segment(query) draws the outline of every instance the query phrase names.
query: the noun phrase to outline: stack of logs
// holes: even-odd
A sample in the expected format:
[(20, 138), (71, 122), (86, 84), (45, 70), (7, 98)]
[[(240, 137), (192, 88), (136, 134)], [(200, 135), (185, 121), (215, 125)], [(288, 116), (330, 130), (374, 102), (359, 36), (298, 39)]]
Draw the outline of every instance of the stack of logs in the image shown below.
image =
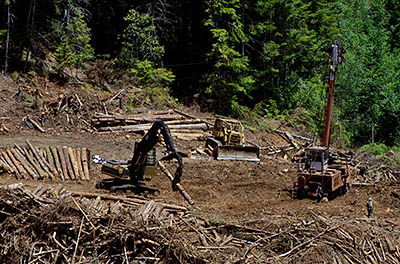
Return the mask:
[(356, 182), (352, 185), (364, 186), (373, 185), (385, 181), (392, 181), (396, 182), (400, 180), (399, 173), (395, 171), (392, 167), (384, 164), (379, 164), (368, 165), (367, 163), (361, 164), (363, 163), (357, 163), (362, 165), (356, 167), (360, 173), (356, 177)]
[(7, 148), (0, 156), (0, 167), (15, 175), (16, 179), (33, 179), (37, 180), (46, 179), (77, 180), (88, 181), (90, 180), (89, 171), (90, 151), (86, 148), (75, 148), (64, 146), (54, 146), (39, 148), (34, 146), (26, 139), (27, 146), (20, 146), (15, 144), (13, 148)]
[[(274, 144), (269, 144), (268, 146), (262, 147), (260, 149), (268, 155), (286, 155), (286, 156), (291, 153), (294, 155), (300, 150), (303, 149), (311, 144), (312, 140), (312, 139), (293, 134), (287, 131), (275, 130), (274, 131), (274, 132), (283, 138), (288, 144), (280, 146), (272, 145)], [(285, 157), (288, 158), (290, 157)]]
[(95, 113), (95, 115), (92, 119), (92, 126), (99, 132), (133, 132), (138, 133), (147, 131), (152, 125), (154, 121), (159, 120), (164, 121), (168, 126), (173, 136), (192, 139), (195, 138), (202, 138), (208, 135), (204, 132), (207, 131), (211, 125), (209, 122), (182, 112), (175, 110), (166, 110), (164, 111), (157, 111), (137, 112), (136, 114), (128, 115)]

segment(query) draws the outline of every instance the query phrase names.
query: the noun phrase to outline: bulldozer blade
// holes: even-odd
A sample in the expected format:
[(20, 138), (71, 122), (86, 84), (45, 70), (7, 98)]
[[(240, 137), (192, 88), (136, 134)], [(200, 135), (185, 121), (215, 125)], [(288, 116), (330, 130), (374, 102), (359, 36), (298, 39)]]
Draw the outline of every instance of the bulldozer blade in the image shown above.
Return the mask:
[(215, 155), (217, 160), (234, 160), (253, 161), (258, 162), (260, 161), (259, 154), (259, 148), (257, 147), (247, 146), (225, 145), (221, 145), (217, 147)]

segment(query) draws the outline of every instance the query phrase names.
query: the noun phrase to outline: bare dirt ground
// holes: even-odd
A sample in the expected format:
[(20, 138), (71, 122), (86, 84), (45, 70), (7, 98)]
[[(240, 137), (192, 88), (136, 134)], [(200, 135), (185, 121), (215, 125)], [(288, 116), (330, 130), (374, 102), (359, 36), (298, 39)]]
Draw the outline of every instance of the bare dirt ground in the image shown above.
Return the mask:
[[(385, 185), (365, 187), (354, 187), (345, 196), (337, 198), (327, 203), (317, 203), (313, 200), (306, 199), (298, 200), (291, 198), (291, 190), (296, 179), (297, 165), (289, 162), (271, 160), (267, 157), (261, 157), (261, 162), (223, 161), (217, 161), (207, 157), (184, 159), (184, 168), (181, 184), (196, 202), (195, 207), (206, 218), (218, 218), (222, 220), (237, 221), (249, 220), (268, 217), (270, 215), (294, 215), (301, 218), (308, 210), (314, 210), (332, 215), (349, 215), (361, 217), (366, 215), (365, 203), (369, 196), (373, 198), (376, 217), (388, 218), (397, 221), (399, 215), (400, 203), (390, 196), (390, 190), (400, 188), (394, 184), (390, 186)], [(74, 147), (87, 147), (94, 154), (113, 159), (127, 160), (131, 157), (133, 141), (117, 137), (111, 140), (108, 136), (88, 135), (66, 135), (53, 136), (25, 135), (1, 136), (1, 149), (16, 143), (22, 146), (27, 138), (35, 146), (43, 146), (66, 145)], [(95, 180), (105, 176), (100, 174), (99, 165), (91, 163), (91, 181), (78, 183), (57, 181), (27, 181), (23, 184), (32, 187), (48, 184), (52, 185), (65, 184), (67, 189), (78, 191), (82, 190), (103, 193), (107, 191), (95, 189)], [(148, 185), (161, 190), (161, 195), (156, 197), (167, 202), (189, 206), (180, 194), (172, 191), (171, 183), (162, 172), (158, 169), (153, 179)], [(10, 184), (20, 182), (11, 176), (4, 176), (0, 180), (1, 184)], [(168, 165), (173, 172), (174, 163)], [(178, 148), (183, 143), (176, 140)], [(282, 172), (287, 168), (289, 172)], [(204, 142), (198, 142), (200, 146)]]
[[(291, 190), (296, 179), (297, 165), (281, 158), (277, 158), (261, 154), (261, 162), (217, 161), (210, 157), (202, 156), (183, 159), (184, 166), (181, 184), (196, 203), (192, 208), (178, 192), (172, 192), (170, 180), (158, 169), (153, 179), (148, 185), (160, 189), (162, 194), (153, 198), (168, 203), (186, 206), (190, 209), (192, 213), (205, 220), (215, 220), (238, 224), (263, 219), (289, 219), (289, 221), (300, 222), (309, 218), (311, 212), (321, 215), (328, 219), (338, 217), (364, 219), (367, 213), (365, 204), (369, 196), (373, 198), (374, 204), (374, 214), (378, 226), (380, 221), (388, 221), (393, 223), (391, 232), (399, 239), (400, 235), (400, 201), (397, 197), (391, 196), (391, 192), (400, 190), (399, 183), (382, 183), (376, 186), (354, 187), (345, 195), (328, 202), (318, 203), (314, 200), (307, 199), (299, 200), (291, 198)], [(130, 134), (128, 139), (125, 134), (100, 134), (95, 132), (84, 122), (77, 121), (77, 127), (66, 125), (61, 121), (50, 120), (46, 125), (47, 133), (41, 133), (24, 125), (21, 120), (27, 113), (38, 117), (38, 112), (10, 97), (17, 92), (17, 86), (10, 86), (11, 82), (3, 81), (0, 91), (0, 121), (10, 130), (0, 135), (0, 151), (15, 144), (24, 145), (26, 139), (36, 146), (46, 146), (65, 145), (75, 147), (85, 147), (90, 149), (92, 155), (96, 154), (111, 159), (128, 160), (132, 155), (134, 140), (141, 140), (141, 135)], [(68, 190), (98, 193), (106, 193), (106, 191), (94, 189), (96, 180), (101, 177), (99, 166), (91, 163), (91, 180), (87, 182), (72, 182), (57, 180), (51, 181), (17, 180), (11, 175), (6, 174), (0, 175), (0, 185), (7, 185), (19, 182), (32, 189), (39, 185), (55, 186), (61, 184)], [(269, 140), (276, 144), (280, 143), (279, 137), (262, 131), (254, 133), (247, 131), (249, 138), (261, 145), (265, 144)], [(187, 141), (175, 139), (175, 143), (178, 149), (193, 149), (204, 146), (204, 141)], [(174, 162), (167, 163), (167, 167), (173, 170)], [(90, 116), (82, 115), (81, 119), (90, 120)], [(54, 91), (48, 89), (48, 94), (58, 94)], [(90, 114), (90, 108), (86, 108), (86, 113)], [(263, 259), (253, 263), (264, 263)], [(311, 261), (315, 254), (306, 260)]]

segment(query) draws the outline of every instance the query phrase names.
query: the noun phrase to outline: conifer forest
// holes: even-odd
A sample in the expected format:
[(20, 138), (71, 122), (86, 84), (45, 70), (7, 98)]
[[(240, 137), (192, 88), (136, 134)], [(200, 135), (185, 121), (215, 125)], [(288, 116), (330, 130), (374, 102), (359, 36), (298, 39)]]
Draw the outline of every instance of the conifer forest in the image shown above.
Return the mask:
[[(84, 69), (89, 63), (107, 62), (117, 76), (129, 76), (128, 81), (124, 83), (124, 88), (137, 87), (152, 87), (154, 92), (167, 91), (179, 104), (199, 106), (202, 110), (239, 118), (261, 117), (295, 119), (306, 124), (317, 134), (322, 130), (328, 89), (330, 49), (335, 40), (341, 40), (345, 52), (344, 61), (338, 66), (335, 85), (335, 101), (332, 119), (333, 137), (347, 146), (359, 146), (373, 142), (382, 143), (388, 146), (400, 146), (400, 0), (211, 0), (140, 0), (134, 1), (110, 0), (28, 0), (2, 0), (0, 6), (0, 61), (1, 71), (8, 74), (33, 72), (60, 80), (68, 81), (67, 68)], [(48, 67), (50, 54), (56, 66)]]

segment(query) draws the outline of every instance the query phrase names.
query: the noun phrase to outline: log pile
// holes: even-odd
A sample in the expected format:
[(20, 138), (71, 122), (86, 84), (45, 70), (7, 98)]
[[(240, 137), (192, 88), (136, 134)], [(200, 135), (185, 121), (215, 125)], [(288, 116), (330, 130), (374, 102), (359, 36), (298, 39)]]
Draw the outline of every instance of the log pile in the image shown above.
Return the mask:
[(205, 131), (209, 130), (210, 125), (208, 122), (201, 119), (181, 112), (176, 110), (167, 110), (163, 111), (152, 111), (142, 112), (138, 111), (137, 113), (131, 115), (113, 114), (108, 114), (96, 113), (92, 119), (92, 125), (97, 132), (146, 132), (152, 125), (154, 121), (161, 120), (166, 123), (171, 131), (171, 134), (176, 137), (187, 138), (190, 140), (196, 138), (200, 139), (206, 137)]
[(248, 220), (241, 223), (227, 223), (217, 219), (204, 220), (182, 207), (143, 198), (132, 198), (102, 194), (78, 193), (69, 192), (60, 186), (55, 188), (39, 187), (30, 192), (19, 184), (0, 189), (0, 217), (2, 221), (0, 232), (3, 236), (0, 245), (0, 263), (104, 263), (108, 261), (112, 263), (312, 263), (316, 261), (322, 263), (399, 263), (400, 257), (399, 224), (385, 219), (372, 219), (350, 216), (332, 216), (311, 211), (305, 213), (303, 217), (274, 215), (261, 219)]
[(356, 165), (354, 166), (357, 170), (358, 174), (356, 178), (356, 184), (363, 185), (372, 185), (377, 184), (381, 182), (400, 182), (400, 175), (398, 166), (398, 162), (395, 157), (392, 157), (393, 154), (390, 152), (384, 155), (380, 156), (371, 156), (368, 152), (364, 151), (356, 154), (354, 159)]
[(27, 146), (20, 146), (16, 144), (12, 148), (8, 148), (0, 154), (0, 167), (4, 170), (15, 175), (16, 179), (32, 179), (36, 180), (47, 179), (53, 180), (57, 179), (66, 180), (74, 180), (89, 181), (90, 179), (89, 167), (91, 158), (90, 157), (90, 151), (86, 148), (74, 148), (66, 146), (49, 146), (41, 148), (35, 147), (26, 139)]
[(277, 155), (282, 156), (286, 159), (292, 159), (298, 155), (299, 150), (301, 150), (308, 146), (312, 143), (312, 139), (293, 134), (287, 131), (275, 130), (273, 131), (283, 138), (287, 143), (286, 145), (282, 145), (278, 146), (273, 144), (269, 144), (268, 146), (261, 147), (262, 152), (267, 155), (271, 156), (275, 156)]
[(373, 185), (382, 182), (386, 181), (397, 182), (400, 180), (400, 175), (390, 166), (382, 164), (377, 164), (369, 165), (363, 164), (359, 169), (359, 173), (356, 178), (356, 185), (359, 183), (364, 183), (359, 185)]

